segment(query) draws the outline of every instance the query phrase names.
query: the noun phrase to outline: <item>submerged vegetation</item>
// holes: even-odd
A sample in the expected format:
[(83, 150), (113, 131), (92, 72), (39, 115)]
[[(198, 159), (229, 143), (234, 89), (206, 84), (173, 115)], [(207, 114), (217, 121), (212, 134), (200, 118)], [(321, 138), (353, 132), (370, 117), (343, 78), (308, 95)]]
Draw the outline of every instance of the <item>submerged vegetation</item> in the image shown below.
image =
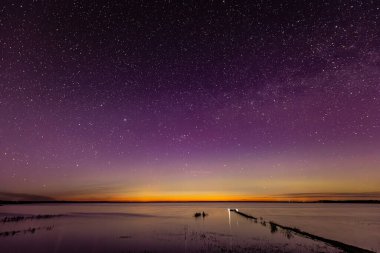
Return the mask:
[(20, 234), (33, 234), (38, 230), (43, 230), (50, 231), (55, 227), (53, 226), (47, 226), (45, 227), (31, 227), (27, 229), (21, 230), (16, 230), (10, 231), (0, 232), (0, 237), (4, 237), (13, 236)]
[(61, 214), (57, 215), (53, 215), (47, 214), (49, 215), (44, 215), (26, 216), (19, 216), (3, 217), (0, 221), (0, 222), (4, 223), (11, 222), (16, 222), (28, 220), (43, 219), (49, 219), (59, 217), (65, 216)]

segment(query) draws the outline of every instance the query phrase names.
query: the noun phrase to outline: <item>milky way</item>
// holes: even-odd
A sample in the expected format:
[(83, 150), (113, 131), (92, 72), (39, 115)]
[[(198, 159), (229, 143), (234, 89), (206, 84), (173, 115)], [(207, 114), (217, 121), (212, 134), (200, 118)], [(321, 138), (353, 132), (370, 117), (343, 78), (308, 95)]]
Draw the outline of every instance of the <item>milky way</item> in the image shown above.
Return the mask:
[(380, 3), (376, 1), (229, 1), (199, 2), (165, 1), (98, 1), (88, 4), (77, 1), (52, 2), (34, 1), (0, 3), (0, 197), (4, 198), (27, 194), (64, 199), (180, 199), (245, 199), (265, 197), (338, 196), (380, 198), (380, 19)]

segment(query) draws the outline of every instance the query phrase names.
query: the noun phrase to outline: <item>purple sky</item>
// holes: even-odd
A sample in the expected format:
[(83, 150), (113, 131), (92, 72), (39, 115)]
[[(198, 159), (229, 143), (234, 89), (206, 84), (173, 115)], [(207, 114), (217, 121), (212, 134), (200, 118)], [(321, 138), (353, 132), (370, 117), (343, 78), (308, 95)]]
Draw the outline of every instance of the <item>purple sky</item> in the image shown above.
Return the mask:
[(12, 199), (30, 194), (32, 200), (42, 196), (58, 199), (227, 199), (242, 199), (283, 196), (287, 197), (304, 196), (380, 199), (380, 45), (380, 3), (376, 1), (270, 1), (213, 2), (143, 1), (135, 2), (95, 1), (89, 5), (76, 1), (53, 3), (38, 1), (9, 2), (0, 3), (0, 199)]

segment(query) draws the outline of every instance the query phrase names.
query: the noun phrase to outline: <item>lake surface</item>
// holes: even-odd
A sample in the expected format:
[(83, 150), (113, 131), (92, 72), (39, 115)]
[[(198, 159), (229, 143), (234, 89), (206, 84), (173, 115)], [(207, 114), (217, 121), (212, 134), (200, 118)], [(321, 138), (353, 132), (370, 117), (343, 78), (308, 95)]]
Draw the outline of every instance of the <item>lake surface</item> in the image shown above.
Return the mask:
[[(2, 253), (15, 252), (343, 252), (342, 250), (321, 242), (309, 239), (292, 232), (270, 226), (269, 221), (291, 227), (296, 227), (306, 232), (377, 252), (380, 251), (380, 205), (372, 204), (327, 204), (241, 203), (149, 203), (145, 204), (50, 204), (28, 205), (10, 205), (0, 206), (0, 248)], [(259, 218), (256, 222), (229, 211), (226, 208), (236, 208), (245, 213)], [(207, 217), (194, 218), (194, 212), (207, 212)], [(52, 216), (36, 216), (38, 215), (54, 215)]]

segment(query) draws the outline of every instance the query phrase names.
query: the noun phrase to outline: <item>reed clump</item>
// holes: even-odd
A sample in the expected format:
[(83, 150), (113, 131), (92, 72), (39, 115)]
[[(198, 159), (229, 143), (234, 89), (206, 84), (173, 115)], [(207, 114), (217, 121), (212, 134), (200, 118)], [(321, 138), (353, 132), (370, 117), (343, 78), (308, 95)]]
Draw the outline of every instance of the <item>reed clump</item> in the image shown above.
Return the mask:
[(195, 218), (203, 217), (203, 218), (207, 216), (208, 214), (203, 211), (204, 212), (196, 212), (194, 215)]

